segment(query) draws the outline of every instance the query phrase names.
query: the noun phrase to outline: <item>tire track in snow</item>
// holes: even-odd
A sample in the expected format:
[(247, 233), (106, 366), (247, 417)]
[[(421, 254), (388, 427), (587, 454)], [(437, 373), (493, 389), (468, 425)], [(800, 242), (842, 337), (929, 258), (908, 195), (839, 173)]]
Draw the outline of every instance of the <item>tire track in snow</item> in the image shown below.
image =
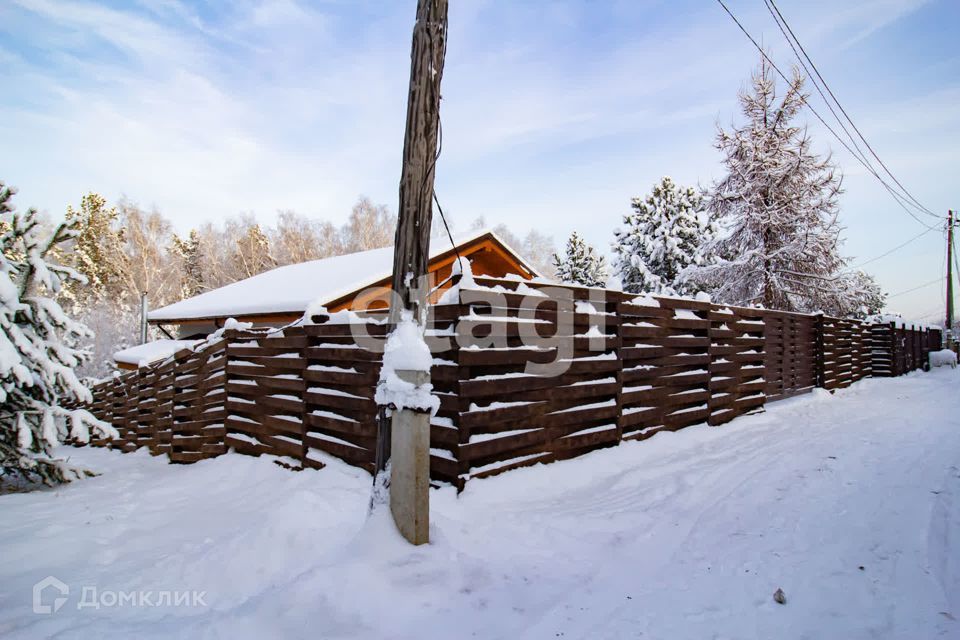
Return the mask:
[(960, 581), (960, 560), (953, 539), (953, 532), (960, 531), (960, 506), (956, 499), (956, 492), (960, 483), (960, 468), (952, 464), (944, 475), (943, 481), (936, 493), (928, 527), (927, 554), (930, 568), (942, 588), (945, 600), (950, 604), (951, 616), (956, 617), (960, 609), (960, 593), (951, 587)]
[[(643, 576), (658, 576), (670, 565), (711, 510), (761, 475), (782, 464), (794, 452), (825, 436), (831, 447), (845, 446), (838, 441), (837, 426), (857, 418), (864, 420), (863, 407), (842, 396), (858, 396), (869, 391), (864, 389), (837, 397), (836, 403), (850, 402), (850, 406), (832, 405), (816, 420), (820, 403), (813, 399), (803, 399), (781, 412), (774, 410), (766, 417), (783, 418), (778, 424), (744, 424), (731, 448), (718, 455), (701, 456), (704, 446), (688, 449), (678, 459), (638, 472), (639, 477), (664, 479), (662, 474), (682, 474), (685, 465), (699, 463), (707, 469), (712, 465), (722, 465), (715, 473), (700, 473), (694, 482), (673, 482), (672, 486), (696, 487), (696, 491), (669, 492), (662, 501), (649, 502), (641, 488), (620, 490), (590, 503), (574, 500), (572, 505), (553, 513), (585, 518), (610, 515), (611, 507), (616, 512), (633, 507), (654, 509), (667, 501), (681, 501), (678, 523), (658, 523), (646, 532), (646, 538), (657, 540), (655, 555), (642, 548), (619, 553), (617, 558), (599, 571), (581, 588), (558, 599), (552, 608), (539, 615), (537, 624), (516, 631), (527, 637), (546, 637), (553, 634), (573, 602), (579, 610), (589, 610), (588, 621), (580, 625), (575, 621), (562, 625), (564, 637), (605, 637), (604, 630), (610, 631), (610, 637), (617, 637), (628, 610), (637, 608), (630, 602), (611, 605), (607, 592), (594, 592), (592, 585), (617, 583), (623, 575), (625, 565), (629, 565), (633, 574)], [(767, 439), (752, 441), (746, 429), (765, 429), (778, 439), (772, 447)], [(881, 628), (873, 631), (893, 630), (897, 617), (895, 604), (887, 610)], [(867, 407), (870, 418), (891, 420), (880, 403)], [(610, 487), (634, 474), (631, 469), (605, 481)], [(816, 418), (799, 429), (787, 427), (803, 417)], [(897, 552), (889, 569), (896, 575), (899, 557)], [(595, 486), (579, 492), (587, 499)], [(949, 554), (949, 544), (934, 547)], [(703, 487), (724, 487), (720, 489), (702, 491)], [(627, 539), (637, 532), (624, 532)]]

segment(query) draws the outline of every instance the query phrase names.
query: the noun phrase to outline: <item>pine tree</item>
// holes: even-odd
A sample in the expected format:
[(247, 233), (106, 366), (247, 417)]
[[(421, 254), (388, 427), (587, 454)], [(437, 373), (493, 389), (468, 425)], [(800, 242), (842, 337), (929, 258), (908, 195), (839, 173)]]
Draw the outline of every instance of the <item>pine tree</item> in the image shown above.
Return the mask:
[(68, 205), (66, 216), (66, 223), (74, 228), (76, 234), (65, 261), (72, 266), (86, 278), (86, 283), (79, 287), (65, 282), (64, 296), (82, 308), (116, 294), (119, 282), (126, 267), (127, 257), (124, 251), (124, 235), (118, 224), (119, 211), (114, 207), (108, 208), (104, 196), (91, 192), (82, 197), (79, 211)]
[(597, 255), (593, 247), (584, 242), (577, 232), (573, 232), (567, 242), (564, 256), (554, 253), (552, 258), (558, 279), (563, 282), (591, 287), (605, 287), (608, 274), (604, 256)]
[(75, 347), (78, 341), (90, 336), (87, 329), (67, 316), (55, 299), (66, 281), (83, 281), (83, 276), (73, 269), (46, 262), (54, 248), (73, 239), (78, 231), (64, 222), (46, 239), (42, 238), (35, 208), (21, 214), (14, 212), (10, 201), (15, 191), (0, 183), (0, 219), (4, 219), (6, 231), (0, 235), (0, 384), (0, 478), (51, 483), (66, 481), (76, 473), (63, 462), (52, 457), (50, 449), (68, 434), (67, 422), (71, 422), (70, 435), (82, 441), (89, 437), (88, 424), (104, 435), (117, 436), (112, 427), (98, 421), (85, 410), (66, 410), (60, 405), (70, 401), (90, 401), (90, 392), (78, 379), (74, 369), (87, 358), (86, 352)]
[(237, 240), (234, 258), (235, 266), (239, 273), (241, 278), (251, 277), (276, 266), (276, 262), (270, 254), (269, 239), (258, 224), (253, 223), (246, 230), (243, 236)]
[(841, 193), (841, 180), (830, 159), (814, 155), (806, 128), (793, 123), (807, 99), (803, 92), (804, 78), (796, 69), (783, 97), (779, 99), (769, 63), (764, 59), (759, 70), (753, 74), (751, 90), (740, 93), (740, 104), (747, 121), (742, 127), (719, 132), (715, 146), (723, 153), (727, 175), (715, 185), (708, 199), (707, 208), (727, 233), (707, 247), (708, 263), (688, 270), (687, 279), (702, 286), (716, 300), (734, 304), (756, 304), (779, 310), (837, 313), (851, 305), (851, 278), (840, 273), (846, 262), (839, 254), (838, 198)]
[(632, 213), (624, 216), (623, 227), (614, 232), (615, 238), (612, 248), (615, 255), (614, 265), (625, 291), (633, 293), (649, 292), (670, 295), (682, 295), (696, 293), (697, 287), (680, 279), (681, 272), (688, 267), (699, 263), (701, 246), (713, 237), (716, 231), (703, 212), (703, 199), (693, 188), (677, 186), (670, 177), (663, 177), (645, 199), (633, 198)]
[(79, 323), (97, 330), (92, 338), (82, 344), (91, 354), (91, 358), (77, 368), (77, 374), (83, 376), (104, 377), (114, 370), (112, 354), (119, 349), (132, 321), (138, 317), (134, 309), (137, 301), (127, 293), (125, 282), (133, 266), (131, 256), (126, 249), (130, 234), (125, 233), (125, 221), (116, 207), (108, 207), (106, 199), (101, 195), (91, 192), (81, 198), (79, 209), (67, 206), (66, 222), (75, 234), (72, 240), (52, 248), (49, 257), (53, 261), (70, 266), (84, 276), (85, 283), (69, 280), (63, 281), (58, 300)]
[(182, 281), (181, 286), (183, 298), (187, 298), (195, 296), (204, 291), (203, 258), (201, 239), (196, 229), (191, 229), (186, 241), (175, 234), (173, 238), (173, 252), (180, 258), (182, 265)]

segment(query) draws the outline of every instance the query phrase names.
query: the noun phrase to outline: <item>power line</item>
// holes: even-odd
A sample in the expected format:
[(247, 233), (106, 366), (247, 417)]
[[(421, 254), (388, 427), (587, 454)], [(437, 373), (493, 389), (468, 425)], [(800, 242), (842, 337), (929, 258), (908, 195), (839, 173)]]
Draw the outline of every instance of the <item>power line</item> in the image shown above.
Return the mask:
[(944, 275), (936, 279), (917, 286), (907, 290), (901, 291), (897, 293), (888, 295), (888, 299), (909, 293), (931, 285), (936, 284), (942, 282), (946, 279)]
[(929, 310), (921, 314), (917, 314), (913, 317), (924, 320), (932, 318), (940, 318), (942, 311), (938, 306)]
[(850, 269), (857, 269), (883, 258), (907, 246), (918, 239), (937, 229), (936, 227), (931, 227), (933, 228), (926, 229), (920, 233), (906, 241), (881, 254), (869, 259), (854, 266)]
[[(922, 220), (903, 203), (907, 200), (895, 191), (864, 158), (860, 157), (837, 133), (805, 98), (801, 93), (800, 98), (818, 120), (851, 155), (862, 164), (867, 171), (872, 174), (891, 195), (902, 209), (917, 222), (928, 229), (936, 228)], [(717, 0), (718, 3), (764, 58), (780, 76), (785, 81), (789, 83), (790, 81), (730, 10), (722, 0)]]
[[(787, 41), (804, 70), (832, 114), (857, 150), (861, 155), (856, 158), (865, 166), (870, 164), (869, 160), (858, 144), (856, 139), (850, 132), (823, 91), (824, 88), (863, 143), (884, 170), (908, 198), (896, 193), (884, 180), (880, 181), (894, 197), (926, 214), (939, 219), (939, 216), (923, 205), (914, 197), (892, 173), (883, 161), (879, 157), (847, 113), (823, 77), (773, 0), (764, 0), (766, 6), (782, 34)], [(823, 90), (818, 82), (818, 78), (823, 85)], [(809, 62), (810, 68), (806, 67)], [(880, 180), (879, 175), (875, 176)]]
[[(841, 112), (863, 143), (887, 174), (920, 210), (936, 218), (940, 217), (920, 203), (904, 186), (889, 169), (874, 150), (853, 121), (833, 92), (795, 34), (786, 19), (777, 6), (774, 0), (764, 0), (772, 15), (775, 11), (774, 19), (780, 24), (781, 20), (783, 25), (789, 33), (788, 41), (792, 38), (796, 43), (803, 55), (809, 63), (814, 72)], [(779, 22), (776, 18), (779, 17)], [(794, 49), (795, 54), (797, 49)]]
[[(833, 106), (814, 76), (804, 59), (801, 55), (790, 36), (787, 32), (790, 28), (784, 20), (783, 24), (778, 17), (779, 11), (774, 13), (775, 6), (771, 6), (769, 0), (764, 0), (765, 6), (799, 62), (827, 107), (840, 125), (842, 129), (847, 135), (857, 152), (857, 157), (862, 162), (867, 162), (867, 156), (860, 148), (856, 140), (837, 113)], [(790, 34), (794, 33), (790, 30)]]
[[(824, 88), (833, 98), (833, 102), (836, 102), (842, 113), (846, 116), (846, 113), (822, 78), (819, 72), (799, 41), (795, 36), (785, 20), (781, 23), (782, 14), (779, 14), (779, 10), (775, 13), (776, 6), (772, 4), (773, 0), (764, 0), (766, 6), (778, 27), (809, 79), (840, 127), (849, 139), (853, 146), (852, 150), (835, 132), (831, 131), (855, 158), (876, 177), (895, 200), (906, 210), (906, 205), (916, 208), (921, 212), (939, 218), (914, 199), (915, 204), (893, 189), (885, 180), (881, 178), (864, 151), (860, 147), (857, 140), (847, 127), (843, 120), (834, 108), (831, 101), (824, 92)], [(868, 149), (873, 150), (852, 122), (850, 123)], [(908, 196), (913, 197), (902, 186), (896, 178), (891, 175), (894, 180)], [(822, 89), (816, 78), (820, 78), (824, 85)], [(805, 98), (803, 101), (814, 111), (813, 108)], [(913, 218), (919, 222), (920, 220), (911, 214)], [(810, 67), (806, 66), (809, 61)], [(881, 161), (880, 164), (886, 168)], [(801, 50), (803, 53), (803, 58), (801, 55)]]

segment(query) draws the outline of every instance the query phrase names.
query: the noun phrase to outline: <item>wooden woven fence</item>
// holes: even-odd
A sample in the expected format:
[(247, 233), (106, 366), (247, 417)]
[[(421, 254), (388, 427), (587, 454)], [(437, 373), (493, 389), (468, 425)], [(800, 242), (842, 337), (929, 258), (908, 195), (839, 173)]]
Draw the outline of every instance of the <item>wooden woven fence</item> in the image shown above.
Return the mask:
[(778, 400), (809, 391), (818, 384), (819, 365), (818, 360), (818, 320), (816, 316), (770, 311), (763, 311), (761, 317), (764, 322), (765, 348), (765, 393), (770, 401)]
[[(289, 328), (276, 333), (238, 332), (231, 336), (227, 352), (227, 427), (226, 444), (241, 453), (278, 455), (293, 459), (308, 467), (322, 466), (314, 452), (323, 451), (356, 465), (370, 467), (373, 460), (376, 406), (372, 396), (379, 373), (379, 356), (355, 345), (349, 324), (331, 324)], [(385, 335), (385, 326), (372, 324), (365, 328), (372, 334)]]
[(172, 462), (191, 462), (225, 453), (225, 355), (228, 339), (220, 339), (200, 351), (182, 350), (166, 361), (154, 367), (143, 367), (113, 378), (93, 388), (94, 402), (88, 407), (93, 414), (116, 427), (122, 438), (118, 441), (93, 440), (94, 445), (110, 444), (127, 452), (145, 446), (155, 455), (167, 454)]
[(941, 331), (934, 329), (924, 330), (915, 326), (908, 327), (904, 324), (888, 323), (871, 325), (869, 329), (869, 347), (871, 351), (873, 364), (872, 375), (876, 377), (889, 377), (903, 375), (911, 371), (924, 368), (928, 363), (928, 352), (940, 350), (942, 338)]
[[(431, 307), (431, 327), (426, 335), (434, 355), (432, 382), (441, 407), (431, 421), (431, 475), (462, 488), (466, 480), (532, 464), (577, 456), (597, 448), (701, 423), (718, 425), (777, 400), (820, 387), (832, 390), (846, 387), (865, 377), (900, 375), (924, 365), (928, 351), (939, 348), (939, 332), (823, 316), (734, 307), (683, 298), (637, 297), (617, 292), (507, 280), (477, 279), (475, 288), (461, 290), (458, 299)], [(382, 356), (356, 343), (356, 325), (324, 323), (273, 331), (229, 331), (196, 351), (182, 350), (163, 363), (118, 376), (94, 388), (91, 412), (118, 428), (122, 440), (105, 444), (128, 451), (144, 446), (177, 462), (192, 462), (227, 452), (276, 455), (292, 468), (321, 467), (323, 453), (371, 470), (374, 459), (377, 408), (373, 398)], [(386, 326), (369, 316), (361, 328), (375, 339), (384, 339)]]

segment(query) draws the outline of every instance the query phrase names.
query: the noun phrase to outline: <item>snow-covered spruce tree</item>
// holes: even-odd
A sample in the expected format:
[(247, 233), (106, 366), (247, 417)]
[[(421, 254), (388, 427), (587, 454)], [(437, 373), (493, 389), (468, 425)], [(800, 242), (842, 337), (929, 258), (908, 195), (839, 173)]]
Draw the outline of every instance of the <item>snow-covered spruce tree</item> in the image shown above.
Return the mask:
[(605, 287), (608, 276), (608, 272), (604, 256), (597, 255), (595, 249), (584, 241), (577, 232), (573, 232), (567, 242), (564, 256), (554, 253), (552, 258), (558, 279), (563, 282), (591, 287)]
[(634, 198), (631, 204), (633, 211), (624, 216), (623, 228), (615, 230), (612, 248), (615, 256), (614, 266), (625, 291), (635, 293), (650, 292), (671, 295), (695, 294), (697, 288), (690, 283), (679, 280), (679, 275), (685, 268), (699, 263), (701, 246), (713, 238), (715, 230), (703, 210), (703, 199), (693, 188), (677, 186), (670, 177), (663, 177), (646, 198)]
[(173, 236), (172, 245), (172, 250), (180, 259), (182, 263), (182, 273), (181, 284), (182, 294), (184, 298), (194, 297), (204, 291), (203, 262), (202, 244), (199, 233), (192, 228), (187, 238), (183, 239), (176, 235)]
[(89, 425), (103, 435), (115, 436), (116, 432), (84, 410), (67, 410), (60, 405), (73, 400), (90, 401), (90, 392), (76, 376), (75, 369), (87, 355), (75, 346), (79, 340), (90, 337), (87, 329), (67, 316), (54, 299), (66, 281), (82, 281), (83, 277), (71, 268), (48, 263), (46, 259), (55, 247), (72, 239), (77, 231), (63, 222), (48, 238), (43, 238), (35, 209), (22, 214), (14, 212), (10, 200), (15, 191), (0, 182), (0, 215), (6, 229), (0, 236), (0, 386), (0, 480), (40, 481), (50, 484), (69, 480), (79, 472), (51, 456), (51, 448), (69, 434), (82, 442), (89, 437)]
[(703, 288), (714, 300), (741, 305), (759, 304), (767, 308), (791, 311), (841, 313), (851, 305), (852, 278), (841, 273), (846, 261), (839, 254), (838, 198), (841, 193), (841, 179), (828, 157), (814, 155), (806, 129), (793, 122), (805, 103), (803, 76), (795, 69), (783, 97), (779, 99), (769, 63), (764, 59), (752, 78), (751, 88), (740, 93), (740, 104), (747, 123), (730, 131), (719, 130), (716, 146), (723, 154), (727, 175), (714, 186), (707, 199), (707, 209), (725, 232), (706, 247), (706, 263), (686, 269), (684, 279)]

